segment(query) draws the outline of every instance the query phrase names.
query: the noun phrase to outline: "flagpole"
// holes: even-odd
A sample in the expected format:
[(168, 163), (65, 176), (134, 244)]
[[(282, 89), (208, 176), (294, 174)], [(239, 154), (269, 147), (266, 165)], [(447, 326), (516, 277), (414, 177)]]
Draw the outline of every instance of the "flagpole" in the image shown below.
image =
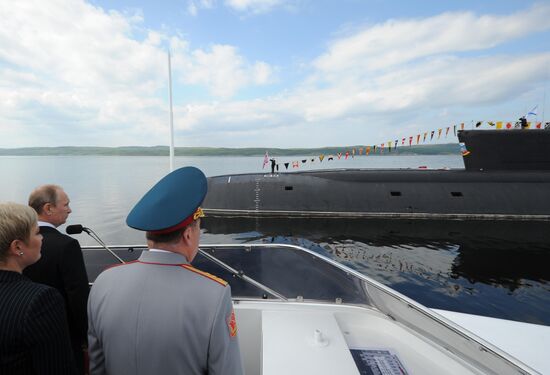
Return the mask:
[(543, 95), (543, 99), (542, 116), (542, 120), (540, 121), (544, 122), (545, 120), (545, 110), (546, 94), (546, 88)]
[(543, 97), (542, 114), (542, 122), (545, 122), (545, 112), (546, 98), (546, 94), (548, 86), (548, 83), (550, 79), (550, 64), (547, 64), (547, 74), (546, 83), (544, 89)]
[(174, 171), (174, 137), (173, 116), (173, 111), (172, 92), (172, 88), (171, 65), (171, 58), (170, 51), (168, 51), (168, 62), (169, 84), (169, 95), (170, 117), (170, 172)]

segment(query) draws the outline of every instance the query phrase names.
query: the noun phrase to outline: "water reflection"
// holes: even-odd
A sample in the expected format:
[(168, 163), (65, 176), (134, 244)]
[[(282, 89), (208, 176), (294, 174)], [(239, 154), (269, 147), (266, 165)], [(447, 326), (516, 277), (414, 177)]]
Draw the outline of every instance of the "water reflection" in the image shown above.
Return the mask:
[(218, 218), (208, 217), (203, 220), (204, 238), (207, 242), (271, 242), (295, 244), (306, 247), (339, 261), (394, 288), (428, 306), (465, 312), (550, 325), (550, 296), (548, 282), (550, 278), (550, 234), (548, 222), (517, 222), (461, 221), (333, 219), (243, 218)]

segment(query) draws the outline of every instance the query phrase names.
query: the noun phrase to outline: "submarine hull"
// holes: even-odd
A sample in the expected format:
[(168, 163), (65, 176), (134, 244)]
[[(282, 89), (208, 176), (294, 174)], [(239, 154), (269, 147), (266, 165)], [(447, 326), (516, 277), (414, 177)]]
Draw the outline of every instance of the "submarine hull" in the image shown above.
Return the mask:
[(394, 170), (348, 169), (274, 174), (245, 174), (210, 177), (208, 182), (209, 190), (203, 205), (207, 213), (214, 215), (247, 216), (365, 217), (436, 218), (458, 219), (463, 218), (528, 220), (550, 220), (550, 171), (496, 171), (440, 170)]
[(464, 143), (468, 152), (463, 153), (465, 169), (446, 170), (386, 169), (350, 169), (313, 171), (271, 174), (247, 174), (209, 177), (209, 189), (204, 206), (211, 215), (337, 217), (425, 218), (468, 219), (550, 220), (550, 130), (509, 130), (467, 130), (458, 132), (459, 141)]

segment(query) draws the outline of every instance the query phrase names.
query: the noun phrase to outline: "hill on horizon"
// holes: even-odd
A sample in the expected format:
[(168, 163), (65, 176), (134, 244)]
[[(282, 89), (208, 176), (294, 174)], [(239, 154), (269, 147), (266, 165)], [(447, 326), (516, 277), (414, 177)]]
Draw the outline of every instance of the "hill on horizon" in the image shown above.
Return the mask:
[[(9, 156), (37, 156), (60, 155), (93, 155), (116, 156), (169, 156), (169, 146), (123, 146), (119, 147), (67, 146), (57, 147), (35, 147), (13, 148), (0, 148), (0, 155)], [(365, 151), (366, 145), (356, 145), (344, 147), (298, 148), (263, 148), (257, 147), (253, 148), (175, 147), (175, 156), (263, 156), (266, 151), (272, 156), (294, 156), (298, 155), (313, 156), (324, 154), (336, 154), (340, 152), (344, 153), (355, 148), (358, 155), (360, 147)], [(445, 144), (400, 146), (389, 151), (386, 147), (382, 155), (400, 154), (405, 155), (431, 155), (460, 154), (460, 146), (456, 143)]]

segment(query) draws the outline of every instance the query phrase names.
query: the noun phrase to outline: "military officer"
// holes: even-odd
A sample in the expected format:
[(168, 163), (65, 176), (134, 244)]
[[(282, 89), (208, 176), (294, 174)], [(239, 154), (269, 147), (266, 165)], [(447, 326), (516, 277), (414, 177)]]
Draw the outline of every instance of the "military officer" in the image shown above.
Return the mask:
[(159, 181), (135, 206), (127, 217), (127, 224), (133, 228), (145, 231), (149, 250), (143, 252), (137, 261), (113, 267), (103, 272), (96, 280), (91, 290), (88, 305), (90, 374), (244, 374), (237, 337), (237, 327), (232, 305), (230, 286), (223, 280), (194, 268), (190, 264), (198, 251), (200, 232), (200, 218), (204, 215), (200, 207), (207, 190), (207, 182), (203, 173), (195, 167), (185, 167), (174, 171)]

